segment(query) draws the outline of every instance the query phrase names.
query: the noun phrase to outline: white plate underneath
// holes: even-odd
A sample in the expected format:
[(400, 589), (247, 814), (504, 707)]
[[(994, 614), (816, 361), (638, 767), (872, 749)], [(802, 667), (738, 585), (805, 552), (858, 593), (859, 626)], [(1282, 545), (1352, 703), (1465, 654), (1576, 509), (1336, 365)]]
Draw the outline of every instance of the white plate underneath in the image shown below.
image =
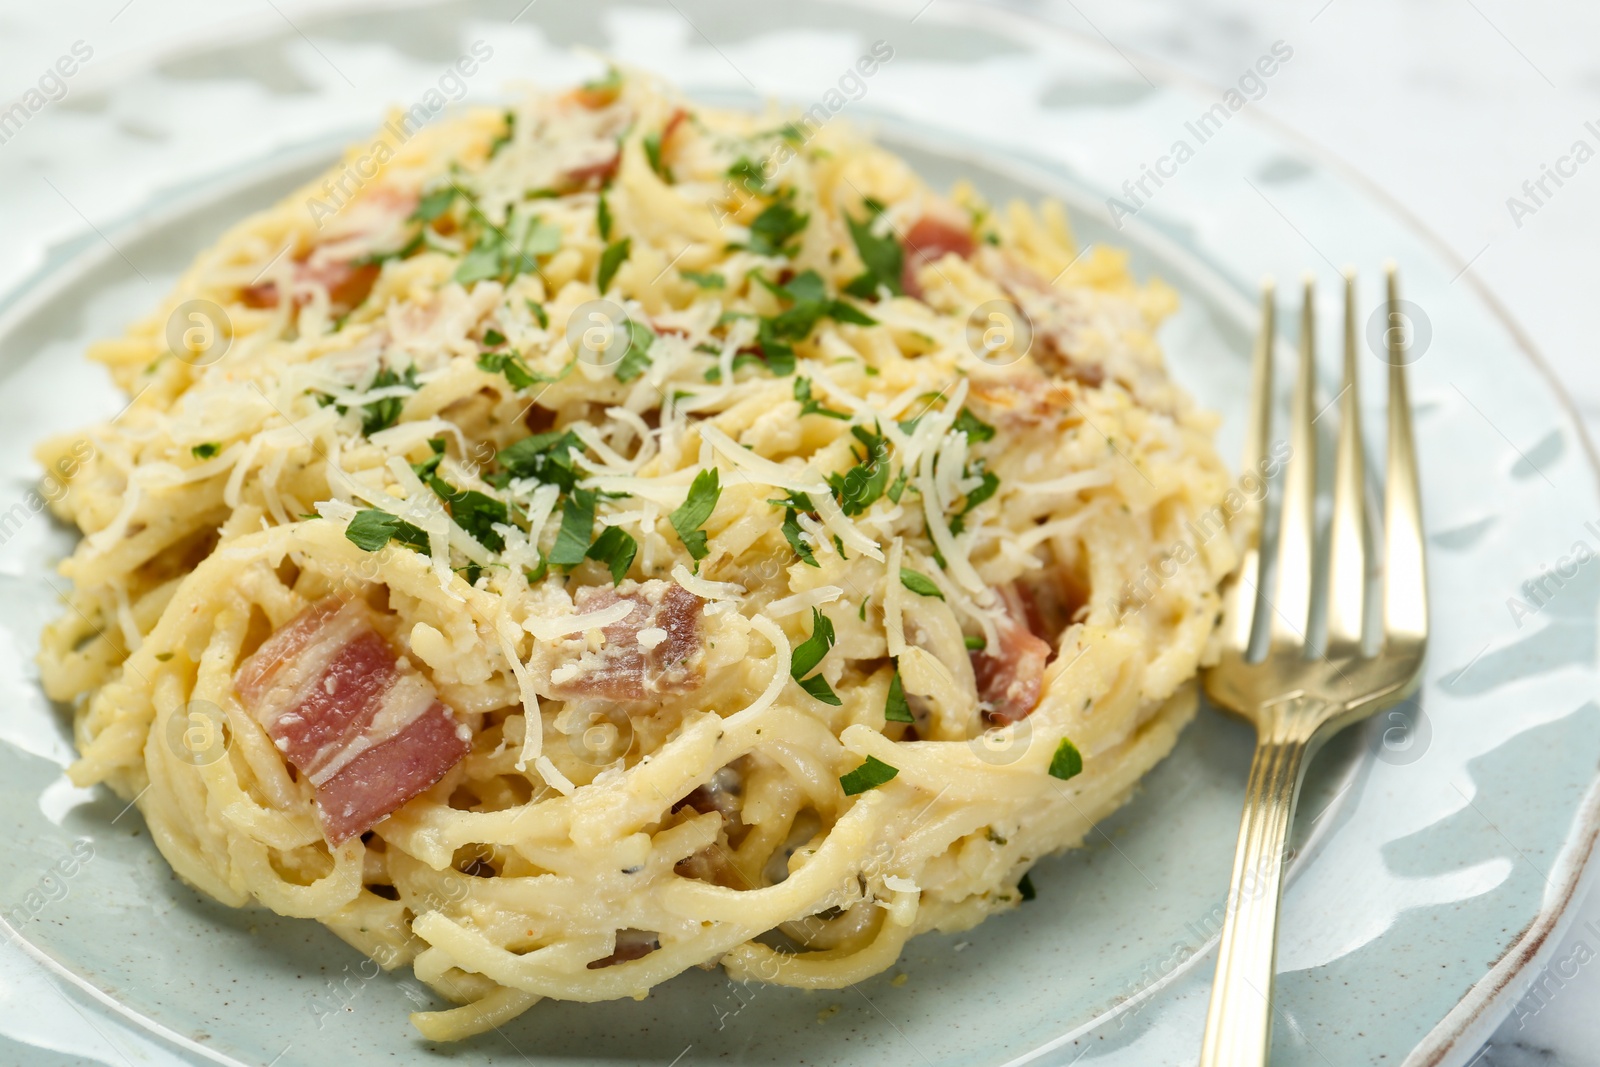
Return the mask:
[[(795, 0), (778, 9), (731, 2), (536, 4), (512, 24), (520, 0), (301, 17), (298, 28), (195, 51), (116, 82), (114, 94), (83, 86), (73, 139), (99, 145), (98, 202), (140, 204), (125, 224), (52, 251), (50, 267), (4, 299), (0, 335), (6, 418), (0, 426), (0, 692), (0, 902), (26, 953), (53, 974), (78, 1029), (44, 1026), (0, 993), (0, 1031), (29, 1065), (88, 1060), (366, 1065), (445, 1056), (464, 1063), (759, 1063), (957, 1065), (1184, 1062), (1195, 1055), (1251, 741), (1248, 729), (1206, 708), (1134, 800), (1075, 853), (1039, 865), (1037, 899), (960, 937), (920, 937), (890, 974), (835, 994), (734, 986), (718, 973), (691, 972), (636, 1003), (540, 1005), (504, 1029), (445, 1050), (422, 1043), (403, 1016), (432, 995), (404, 976), (381, 976), (319, 925), (213, 905), (174, 880), (132, 813), (102, 791), (73, 791), (60, 777), (71, 750), (64, 715), (41, 696), (32, 664), (39, 628), (59, 607), (51, 563), (70, 548), (69, 536), (30, 508), (32, 442), (116, 411), (118, 398), (81, 351), (153, 304), (178, 270), (229, 222), (281, 195), (372, 124), (382, 101), (414, 100), (476, 39), (495, 52), (469, 89), (482, 96), (519, 77), (560, 84), (587, 70), (566, 48), (585, 43), (668, 76), (705, 101), (753, 103), (758, 91), (809, 108), (875, 40), (891, 41), (895, 54), (839, 112), (873, 125), (938, 186), (966, 174), (996, 199), (1047, 192), (1069, 201), (1081, 239), (1130, 247), (1135, 271), (1173, 283), (1185, 303), (1162, 334), (1176, 377), (1225, 418), (1224, 447), (1237, 448), (1256, 278), (1317, 272), (1323, 283), (1322, 321), (1337, 323), (1335, 263), (1363, 267), (1365, 306), (1375, 306), (1378, 264), (1398, 259), (1418, 329), (1412, 370), (1430, 542), (1435, 637), (1421, 697), (1331, 743), (1310, 772), (1281, 936), (1275, 1064), (1462, 1063), (1525, 984), (1571, 897), (1596, 829), (1591, 794), (1600, 748), (1594, 652), (1600, 571), (1580, 567), (1531, 619), (1512, 620), (1504, 602), (1581, 540), (1600, 550), (1595, 466), (1562, 398), (1453, 265), (1371, 193), (1212, 91), (1144, 80), (1113, 51), (1018, 18), (942, 0), (924, 12)], [(1133, 210), (1119, 230), (1107, 221), (1107, 195)], [(1146, 162), (1175, 175), (1135, 190)], [(1372, 389), (1366, 423), (1381, 428), (1382, 391)], [(7, 956), (0, 978), (34, 982)], [(1371, 356), (1362, 368), (1375, 387), (1384, 365)], [(159, 119), (130, 130), (128, 108)], [(1203, 143), (1192, 123), (1212, 114)]]

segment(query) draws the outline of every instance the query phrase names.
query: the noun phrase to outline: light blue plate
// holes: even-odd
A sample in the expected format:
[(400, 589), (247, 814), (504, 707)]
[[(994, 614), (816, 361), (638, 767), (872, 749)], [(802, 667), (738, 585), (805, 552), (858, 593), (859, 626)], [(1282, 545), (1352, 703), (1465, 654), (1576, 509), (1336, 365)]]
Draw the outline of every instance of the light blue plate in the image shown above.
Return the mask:
[[(1589, 563), (1545, 583), (1544, 608), (1518, 620), (1506, 602), (1581, 542), (1600, 551), (1595, 465), (1565, 402), (1472, 281), (1382, 200), (1216, 91), (1189, 87), (1104, 47), (1013, 16), (943, 0), (917, 11), (792, 0), (778, 10), (741, 2), (587, 3), (506, 1), (298, 18), (298, 28), (164, 60), (108, 89), (75, 89), (71, 119), (38, 134), (97, 148), (72, 187), (99, 218), (121, 204), (127, 223), (49, 250), (48, 267), (3, 300), (0, 339), (6, 417), (0, 425), (0, 692), (0, 904), (24, 951), (47, 970), (81, 1028), (47, 1027), (0, 995), (0, 1030), (27, 1064), (203, 1061), (287, 1067), (408, 1062), (966, 1065), (1091, 1062), (1138, 1065), (1193, 1061), (1252, 740), (1247, 728), (1206, 709), (1133, 801), (1077, 852), (1039, 865), (1036, 900), (965, 935), (916, 939), (894, 972), (837, 994), (733, 986), (719, 973), (687, 973), (636, 1004), (542, 1004), (499, 1032), (443, 1049), (419, 1040), (404, 1015), (433, 997), (404, 976), (367, 977), (360, 956), (316, 924), (217, 906), (176, 882), (131, 813), (104, 791), (74, 791), (60, 777), (70, 753), (64, 712), (42, 698), (32, 663), (40, 626), (58, 610), (52, 562), (71, 549), (70, 536), (24, 504), (38, 470), (25, 458), (35, 439), (117, 411), (118, 397), (81, 351), (154, 304), (179, 269), (229, 222), (274, 200), (330, 160), (334, 146), (372, 126), (384, 102), (415, 102), (475, 40), (495, 51), (467, 88), (482, 99), (516, 78), (560, 85), (595, 69), (568, 48), (586, 44), (666, 75), (704, 101), (751, 104), (758, 93), (868, 123), (939, 186), (965, 174), (993, 197), (1056, 195), (1070, 203), (1081, 239), (1128, 246), (1139, 275), (1159, 274), (1182, 293), (1183, 310), (1162, 332), (1176, 377), (1225, 418), (1224, 447), (1237, 450), (1256, 279), (1315, 271), (1323, 285), (1322, 320), (1337, 323), (1335, 266), (1358, 264), (1369, 309), (1383, 259), (1399, 260), (1417, 334), (1413, 379), (1430, 543), (1435, 638), (1421, 698), (1331, 743), (1309, 776), (1281, 939), (1277, 1064), (1462, 1064), (1532, 977), (1542, 946), (1553, 943), (1597, 830), (1593, 784), (1600, 751), (1595, 655), (1600, 566)], [(878, 39), (892, 44), (894, 58), (858, 86), (845, 72)], [(45, 253), (36, 220), (18, 218), (16, 239)], [(36, 978), (13, 962), (0, 967), (0, 984)], [(1382, 394), (1369, 393), (1367, 425), (1381, 428)], [(1369, 357), (1362, 370), (1379, 387), (1382, 363)]]

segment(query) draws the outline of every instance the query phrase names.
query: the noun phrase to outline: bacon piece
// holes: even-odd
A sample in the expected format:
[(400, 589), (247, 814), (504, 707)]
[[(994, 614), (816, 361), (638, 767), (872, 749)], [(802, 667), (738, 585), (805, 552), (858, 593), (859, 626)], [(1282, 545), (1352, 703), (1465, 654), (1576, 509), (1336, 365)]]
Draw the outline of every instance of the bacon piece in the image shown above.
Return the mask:
[(719, 769), (707, 783), (698, 786), (671, 807), (674, 813), (687, 806), (702, 815), (715, 811), (721, 814), (725, 823), (732, 827), (741, 826), (742, 797), (744, 772), (737, 764), (730, 764)]
[(609, 106), (617, 100), (620, 94), (620, 85), (614, 82), (600, 82), (581, 86), (569, 92), (568, 98), (579, 106), (589, 110), (599, 110)]
[[(336, 262), (313, 266), (298, 260), (294, 265), (293, 299), (296, 307), (304, 306), (310, 299), (310, 284), (320, 285), (328, 290), (331, 307), (347, 310), (357, 307), (367, 299), (381, 269), (372, 263), (358, 266), (348, 262)], [(253, 308), (275, 308), (280, 302), (279, 285), (275, 282), (266, 282), (241, 289), (240, 301)]]
[(1034, 633), (1027, 624), (1030, 614), (1027, 600), (1017, 587), (1009, 585), (999, 590), (1008, 613), (998, 624), (998, 654), (991, 655), (986, 649), (970, 653), (980, 699), (989, 705), (988, 718), (1002, 725), (1019, 721), (1031, 713), (1039, 701), (1045, 668), (1053, 653), (1052, 644)]
[(917, 279), (917, 270), (926, 263), (936, 261), (951, 253), (969, 259), (973, 253), (975, 244), (969, 231), (936, 216), (921, 216), (907, 231), (904, 242), (905, 253), (900, 287), (909, 295), (922, 300), (925, 294)]
[(599, 969), (642, 958), (660, 948), (659, 936), (656, 932), (631, 929), (617, 930), (613, 954), (601, 959), (592, 961), (586, 965), (588, 969)]
[[(641, 583), (629, 580), (616, 587), (592, 586), (579, 588), (573, 602), (581, 614), (593, 614), (626, 599), (635, 605), (629, 615), (603, 629), (604, 643), (599, 652), (590, 652), (554, 673), (575, 672), (573, 678), (552, 679), (553, 695), (560, 699), (595, 697), (616, 700), (641, 700), (660, 693), (686, 693), (700, 686), (702, 679), (693, 661), (702, 648), (698, 626), (703, 600), (675, 583), (654, 579)], [(645, 637), (660, 638), (651, 648), (641, 644), (640, 636), (647, 631), (662, 631)]]
[(689, 112), (681, 107), (675, 109), (663, 127), (660, 143), (664, 151), (674, 134), (685, 120), (689, 118)]
[(592, 184), (597, 187), (606, 185), (614, 178), (620, 166), (621, 154), (617, 151), (604, 158), (568, 169), (563, 177), (572, 190), (584, 189)]
[(248, 307), (257, 309), (274, 308), (279, 304), (278, 285), (274, 282), (267, 282), (246, 287), (240, 290), (240, 301)]
[(234, 687), (291, 765), (313, 785), (319, 814), (329, 842), (336, 846), (363, 832), (441, 779), (469, 751), (470, 732), (437, 697), (430, 683), (407, 662), (401, 661), (372, 624), (365, 607), (329, 599), (310, 607), (267, 640), (236, 672)]

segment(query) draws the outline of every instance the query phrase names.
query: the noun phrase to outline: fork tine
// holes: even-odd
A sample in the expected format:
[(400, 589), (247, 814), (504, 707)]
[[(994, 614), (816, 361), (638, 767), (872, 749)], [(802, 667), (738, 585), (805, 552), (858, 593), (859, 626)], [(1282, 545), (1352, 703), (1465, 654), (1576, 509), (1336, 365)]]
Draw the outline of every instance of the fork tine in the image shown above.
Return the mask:
[(1400, 324), (1404, 321), (1399, 303), (1396, 265), (1387, 264), (1387, 339), (1389, 371), (1388, 445), (1385, 510), (1385, 558), (1383, 588), (1385, 650), (1421, 653), (1428, 633), (1428, 602), (1420, 494), (1404, 360), (1406, 352)]
[(1263, 481), (1260, 501), (1246, 493), (1245, 515), (1247, 539), (1237, 578), (1226, 590), (1224, 602), (1224, 620), (1220, 629), (1223, 650), (1244, 657), (1250, 646), (1261, 575), (1260, 535), (1265, 501), (1265, 472), (1262, 465), (1271, 431), (1272, 411), (1272, 359), (1275, 331), (1275, 283), (1269, 278), (1262, 281), (1261, 292), (1260, 324), (1252, 358), (1251, 421), (1246, 431), (1241, 467), (1246, 478), (1252, 474)]
[(1316, 446), (1313, 409), (1315, 388), (1315, 279), (1309, 275), (1304, 283), (1298, 375), (1292, 397), (1291, 452), (1288, 459), (1279, 532), (1277, 583), (1272, 604), (1270, 647), (1276, 651), (1296, 651), (1304, 648), (1310, 615), (1314, 553), (1314, 494), (1316, 471)]
[(1350, 655), (1360, 651), (1365, 611), (1366, 559), (1365, 477), (1357, 369), (1356, 300), (1355, 271), (1347, 270), (1345, 279), (1344, 362), (1330, 544), (1330, 569), (1328, 587), (1328, 654)]

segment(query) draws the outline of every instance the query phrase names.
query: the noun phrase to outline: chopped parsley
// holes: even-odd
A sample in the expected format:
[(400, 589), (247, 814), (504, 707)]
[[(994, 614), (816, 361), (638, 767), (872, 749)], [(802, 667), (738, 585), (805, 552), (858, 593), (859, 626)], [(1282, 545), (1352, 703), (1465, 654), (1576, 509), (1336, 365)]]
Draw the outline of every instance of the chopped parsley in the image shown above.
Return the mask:
[(804, 563), (813, 567), (820, 567), (810, 546), (802, 537), (803, 530), (798, 523), (798, 515), (802, 512), (810, 513), (812, 509), (810, 501), (801, 493), (791, 491), (788, 496), (767, 500), (770, 505), (785, 509), (785, 517), (781, 529), (786, 540)]
[(656, 339), (655, 333), (646, 325), (629, 317), (627, 321), (628, 333), (628, 346), (624, 355), (618, 363), (613, 375), (620, 381), (627, 382), (637, 378), (651, 363), (650, 350)]
[[(732, 366), (735, 372), (747, 366), (760, 366), (764, 365), (761, 358), (749, 353), (737, 353), (733, 359)], [(704, 375), (704, 380), (713, 383), (719, 383), (722, 379), (722, 373), (720, 365), (709, 367)]]
[(609, 242), (612, 228), (612, 218), (606, 194), (602, 191), (598, 199), (597, 212), (597, 228), (602, 241)]
[[(362, 422), (362, 434), (369, 436), (394, 425), (398, 420), (404, 405), (405, 397), (393, 396), (379, 399), (361, 406)], [(402, 375), (387, 367), (381, 368), (367, 387), (368, 391), (400, 385), (415, 389), (417, 385), (415, 366), (409, 366)], [(350, 409), (345, 405), (336, 403), (333, 397), (324, 394), (318, 402), (324, 405), (332, 403), (342, 415)]]
[(713, 467), (702, 471), (695, 477), (686, 500), (670, 514), (669, 521), (693, 559), (699, 561), (708, 554), (707, 535), (701, 528), (713, 512), (721, 495), (718, 469)]
[(1019, 881), (1017, 887), (1021, 900), (1025, 902), (1034, 900), (1036, 897), (1036, 891), (1031, 879), (1031, 872), (1026, 872)]
[(995, 436), (995, 428), (979, 419), (971, 413), (969, 409), (963, 407), (958, 414), (951, 427), (952, 431), (966, 433), (970, 443), (987, 442)]
[(820, 568), (813, 551), (801, 536), (803, 532), (797, 521), (797, 510), (790, 508), (785, 511), (785, 518), (781, 528), (784, 537), (801, 561), (807, 565)]
[(673, 180), (671, 173), (666, 167), (662, 159), (662, 136), (660, 132), (645, 135), (642, 139), (642, 145), (652, 171), (665, 183), (672, 184)]
[(504, 549), (504, 538), (492, 526), (497, 523), (504, 525), (509, 523), (508, 509), (504, 502), (479, 491), (458, 489), (448, 484), (436, 472), (428, 476), (429, 487), (449, 505), (452, 518), (456, 524), (487, 548), (497, 552)]
[(866, 217), (859, 221), (846, 214), (846, 222), (859, 255), (866, 270), (846, 285), (845, 291), (862, 299), (876, 298), (880, 287), (887, 288), (892, 295), (902, 295), (901, 279), (904, 265), (904, 251), (899, 241), (892, 233), (879, 237), (873, 234), (873, 225), (883, 212), (883, 205), (869, 198), (864, 204), (867, 211)]
[(488, 328), (483, 335), (483, 344), (489, 348), (497, 348), (505, 345), (507, 339), (501, 332), (493, 328)]
[(573, 452), (583, 452), (584, 447), (580, 439), (570, 431), (552, 431), (527, 437), (497, 454), (497, 461), (508, 476), (533, 479), (546, 484), (554, 484), (563, 492), (571, 492), (578, 477), (573, 464)]
[(746, 193), (755, 194), (764, 192), (766, 188), (766, 181), (761, 165), (747, 157), (742, 157), (729, 167), (727, 175), (730, 179), (734, 179)]
[(222, 446), (216, 442), (207, 442), (191, 447), (191, 453), (195, 458), (204, 460), (212, 458), (219, 454)]
[(593, 490), (573, 489), (564, 505), (562, 521), (554, 544), (546, 559), (552, 565), (568, 568), (576, 567), (586, 558), (591, 546), (591, 535), (595, 517), (596, 495)]
[(870, 325), (876, 321), (850, 305), (827, 296), (824, 281), (816, 271), (808, 269), (781, 286), (758, 274), (751, 276), (775, 295), (793, 304), (776, 316), (762, 317), (759, 322), (758, 341), (771, 369), (781, 377), (794, 372), (795, 359), (792, 343), (806, 339), (822, 317), (830, 317), (841, 322)]
[(887, 495), (891, 502), (898, 504), (907, 485), (909, 471), (903, 466), (887, 491)]
[(892, 677), (887, 695), (885, 709), (885, 720), (891, 722), (914, 723), (915, 719), (904, 694), (902, 679), (897, 668)]
[(614, 66), (608, 68), (607, 73), (600, 78), (583, 83), (581, 88), (584, 92), (598, 96), (609, 96), (614, 97), (620, 90), (622, 82), (621, 72)]
[(797, 123), (790, 121), (768, 132), (765, 136), (777, 136), (797, 147), (802, 146), (807, 139), (805, 132)]
[(631, 246), (631, 238), (626, 237), (607, 245), (600, 258), (596, 282), (597, 288), (603, 293), (607, 291), (617, 271), (630, 254)]
[[(404, 245), (396, 249), (367, 253), (352, 260), (352, 267), (380, 266), (388, 261), (407, 258), (422, 248), (425, 240), (420, 232)], [(340, 318), (338, 325), (342, 326), (344, 319), (348, 317), (348, 313)]]
[(952, 535), (959, 535), (965, 527), (965, 516), (996, 493), (1000, 484), (998, 476), (988, 471), (983, 471), (981, 484), (968, 493), (961, 511), (951, 521), (950, 528)]
[(810, 637), (794, 649), (791, 659), (791, 677), (810, 695), (822, 702), (834, 706), (840, 706), (842, 702), (821, 674), (811, 678), (804, 678), (818, 665), (835, 643), (835, 631), (830, 619), (814, 606), (813, 611), (813, 629)]
[(868, 756), (865, 762), (839, 779), (845, 795), (850, 796), (856, 795), (888, 782), (898, 774), (898, 769), (879, 760), (875, 757)]
[(451, 183), (422, 196), (417, 207), (409, 218), (413, 221), (429, 223), (441, 218), (454, 202), (460, 191), (456, 185)]
[(683, 270), (679, 272), (682, 277), (703, 289), (726, 288), (726, 279), (724, 275), (718, 272), (701, 272), (690, 270)]
[(843, 474), (828, 474), (827, 480), (846, 515), (855, 516), (863, 513), (887, 491), (890, 470), (888, 444), (885, 437), (855, 425), (851, 430), (852, 435), (867, 448), (866, 455), (857, 454), (858, 464)]
[(784, 195), (765, 208), (750, 224), (750, 240), (744, 247), (753, 253), (764, 256), (791, 256), (794, 250), (789, 243), (808, 226), (809, 215), (797, 212), (792, 207), (793, 191), (788, 189)]
[(528, 388), (537, 382), (548, 378), (530, 369), (517, 352), (498, 352), (486, 351), (477, 358), (477, 366), (486, 372), (503, 374), (513, 389), (519, 390)]
[(945, 595), (930, 578), (916, 571), (902, 567), (900, 573), (900, 578), (903, 586), (909, 590), (921, 596), (932, 597), (943, 600)]
[(965, 647), (970, 651), (981, 651), (987, 647), (987, 643), (985, 638), (981, 636), (969, 636), (964, 637)]
[(595, 540), (586, 553), (586, 558), (597, 560), (605, 564), (609, 569), (615, 585), (619, 583), (626, 574), (637, 553), (637, 541), (619, 526), (607, 526)]
[(421, 552), (429, 552), (429, 542), (426, 533), (416, 526), (389, 513), (378, 509), (366, 509), (358, 512), (350, 521), (346, 529), (346, 538), (365, 551), (374, 552), (383, 548), (392, 540)]
[(805, 377), (795, 377), (793, 385), (793, 394), (795, 399), (801, 403), (800, 416), (811, 414), (847, 421), (852, 417), (847, 413), (831, 409), (824, 406), (812, 396), (812, 380)]
[(1051, 760), (1048, 771), (1051, 776), (1063, 780), (1071, 779), (1083, 770), (1082, 754), (1068, 738), (1062, 738)]
[(549, 317), (543, 305), (529, 298), (526, 302), (529, 310), (542, 329), (547, 329), (549, 325)]
[(411, 465), (412, 469), (419, 479), (426, 480), (436, 472), (444, 457), (446, 442), (442, 435), (429, 440), (431, 454), (424, 462)]
[(506, 125), (504, 131), (499, 134), (490, 145), (489, 158), (494, 158), (503, 147), (513, 139), (515, 124), (515, 112), (507, 110), (504, 115)]
[(474, 207), (471, 214), (480, 222), (477, 240), (459, 262), (453, 277), (455, 281), (465, 286), (481, 280), (497, 279), (507, 283), (519, 274), (538, 271), (537, 256), (552, 254), (560, 248), (562, 237), (560, 228), (534, 214), (513, 214), (503, 227), (496, 227)]

